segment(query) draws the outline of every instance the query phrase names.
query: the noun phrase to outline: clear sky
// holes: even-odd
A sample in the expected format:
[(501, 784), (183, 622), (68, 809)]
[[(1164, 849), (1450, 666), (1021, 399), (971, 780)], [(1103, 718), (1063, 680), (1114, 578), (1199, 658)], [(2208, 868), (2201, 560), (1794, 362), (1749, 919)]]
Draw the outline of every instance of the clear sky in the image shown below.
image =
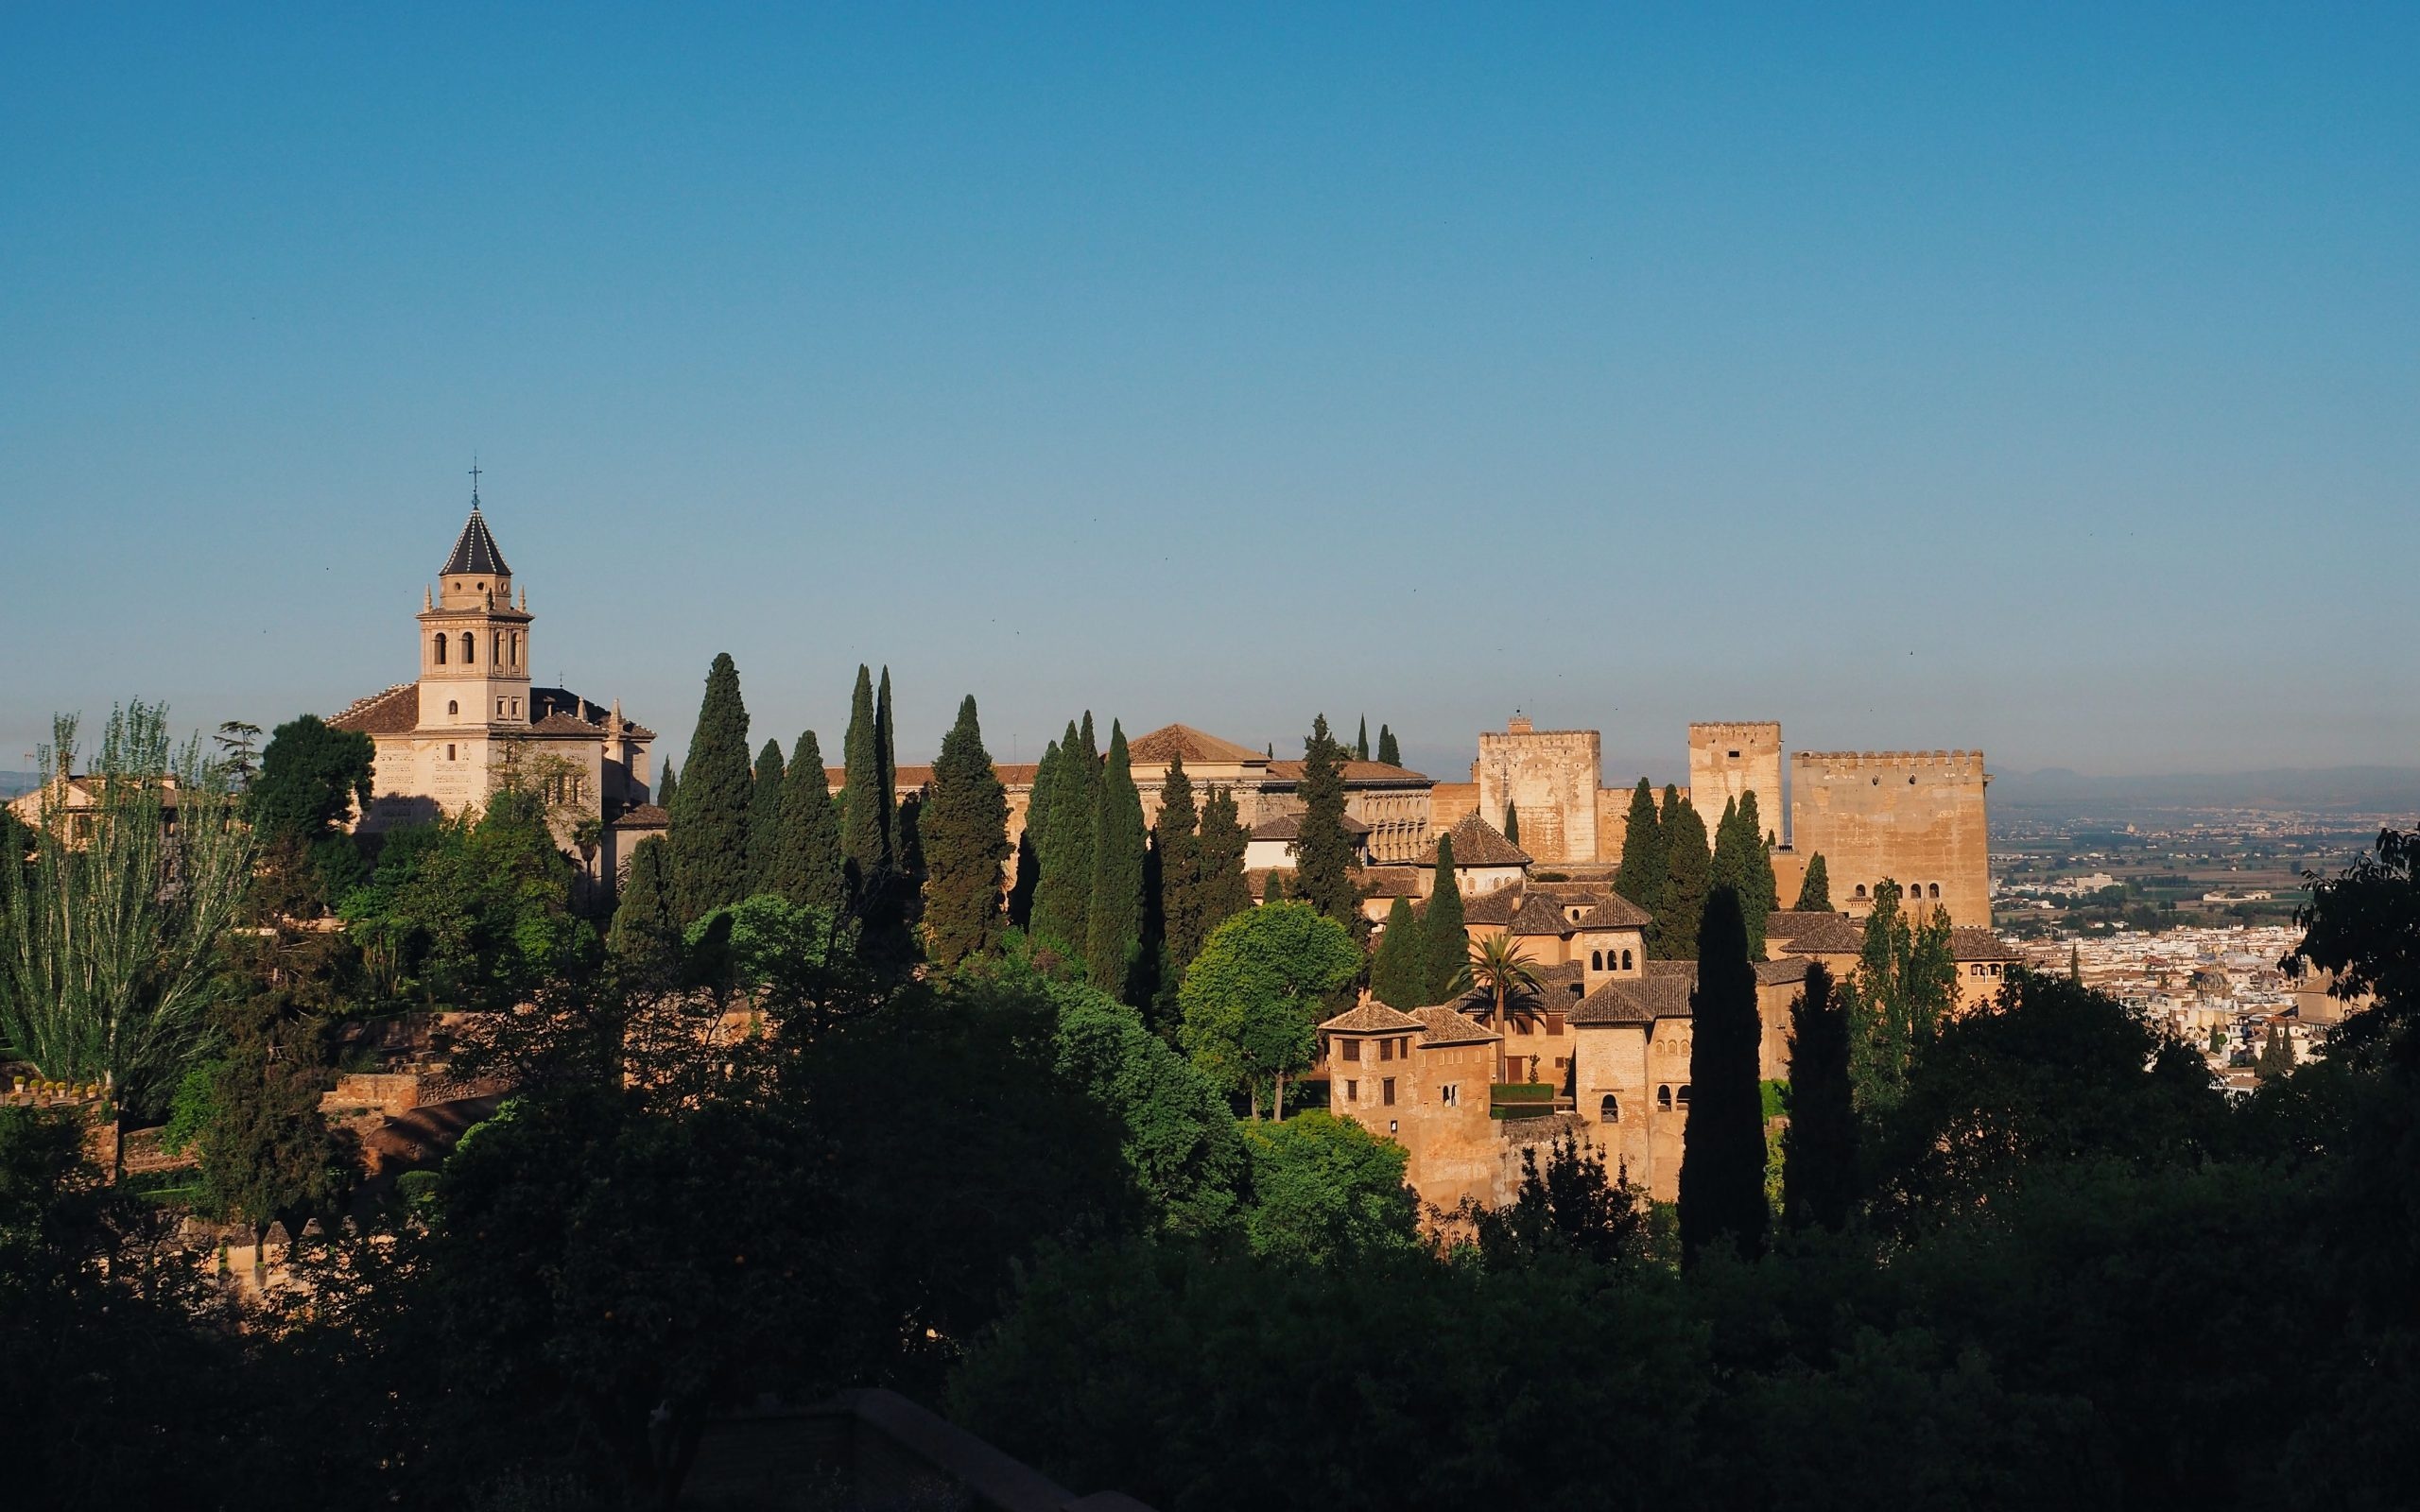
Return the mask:
[(1393, 724), (1413, 764), (1453, 777), (1509, 712), (1604, 731), (1610, 777), (1682, 775), (1688, 719), (1775, 717), (1792, 748), (1982, 747), (1997, 767), (2132, 772), (2420, 761), (2420, 6), (2085, 6), (1096, 8), (6, 6), (0, 19), (0, 766), (19, 766), (56, 710), (161, 696), (188, 723), (325, 712), (413, 674), (412, 614), (463, 520), (475, 450), (493, 530), (530, 596), (538, 670), (685, 741), (711, 655), (737, 657), (758, 742), (812, 724), (834, 752), (857, 662), (892, 665), (906, 754), (928, 752), (968, 690), (996, 754), (1027, 760), (1078, 709), (1298, 747), (1312, 712)]

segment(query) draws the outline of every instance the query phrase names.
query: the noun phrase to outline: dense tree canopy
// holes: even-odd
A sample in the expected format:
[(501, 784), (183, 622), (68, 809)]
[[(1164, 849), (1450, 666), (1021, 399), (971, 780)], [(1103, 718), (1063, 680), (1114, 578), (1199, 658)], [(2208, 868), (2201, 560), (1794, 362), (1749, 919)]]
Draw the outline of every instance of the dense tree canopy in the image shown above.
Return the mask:
[(1315, 1025), (1328, 995), (1355, 977), (1362, 957), (1342, 927), (1305, 902), (1274, 902), (1236, 915), (1213, 931), (1180, 989), (1180, 1040), (1198, 1067), (1223, 1091), (1245, 1098), (1256, 1118), (1267, 1092), (1270, 1106), (1282, 1117), (1286, 1079), (1311, 1065)]

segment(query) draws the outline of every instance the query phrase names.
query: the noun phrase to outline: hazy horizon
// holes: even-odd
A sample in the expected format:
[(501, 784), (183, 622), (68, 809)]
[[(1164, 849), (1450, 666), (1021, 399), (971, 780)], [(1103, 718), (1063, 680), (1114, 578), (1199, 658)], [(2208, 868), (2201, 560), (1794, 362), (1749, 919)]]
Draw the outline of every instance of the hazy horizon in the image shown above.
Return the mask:
[(1030, 761), (1074, 713), (1194, 725), (1288, 755), (1315, 713), (1395, 727), (1411, 765), (1448, 781), (1516, 707), (1546, 727), (1601, 730), (1607, 780), (1683, 778), (1690, 719), (1778, 718), (1789, 749), (1979, 747), (1996, 769), (2135, 775), (2401, 764), (2420, 749), (2420, 611), (2398, 580), (2420, 539), (2420, 113), (2412, 9), (1797, 13), (1641, 10), (1137, 13), (923, 9), (863, 17), (706, 11), (344, 16), (234, 8), (12, 10), (0, 26), (0, 493), (15, 573), (1, 605), (0, 766), (20, 766), (56, 712), (162, 697), (184, 724), (323, 713), (413, 675), (412, 614), (462, 522), (475, 453), (488, 517), (535, 610), (535, 672), (651, 725), (679, 764), (711, 656), (737, 657), (757, 745), (813, 726), (835, 753), (857, 662), (892, 667), (903, 756), (927, 754), (970, 690), (997, 757)]

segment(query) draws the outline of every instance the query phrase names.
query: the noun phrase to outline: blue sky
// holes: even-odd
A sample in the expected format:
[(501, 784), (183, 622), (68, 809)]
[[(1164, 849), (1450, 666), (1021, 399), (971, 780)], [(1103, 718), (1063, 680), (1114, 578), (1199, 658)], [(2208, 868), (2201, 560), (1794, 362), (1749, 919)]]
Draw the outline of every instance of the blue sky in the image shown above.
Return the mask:
[(1778, 717), (1793, 748), (1982, 747), (1997, 767), (2132, 772), (2413, 761), (2419, 748), (2420, 8), (2284, 7), (910, 8), (51, 7), (0, 10), (0, 766), (18, 765), (57, 710), (154, 696), (192, 723), (329, 710), (412, 674), (411, 615), (460, 524), (475, 450), (493, 527), (532, 599), (538, 668), (684, 741), (710, 657), (736, 656), (759, 740), (813, 725), (834, 749), (856, 662), (892, 665), (907, 751), (928, 751), (969, 690), (996, 753), (1027, 759), (1076, 710), (1293, 744), (1315, 711), (1393, 723), (1416, 765), (1451, 777), (1510, 711), (1604, 731), (1610, 775), (1680, 776), (1688, 719)]

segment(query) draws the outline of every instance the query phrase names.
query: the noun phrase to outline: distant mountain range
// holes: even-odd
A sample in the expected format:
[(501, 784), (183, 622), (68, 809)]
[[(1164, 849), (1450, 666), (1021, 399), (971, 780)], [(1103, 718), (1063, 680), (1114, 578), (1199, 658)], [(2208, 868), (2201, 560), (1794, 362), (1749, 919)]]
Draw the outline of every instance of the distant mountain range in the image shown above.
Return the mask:
[(39, 774), (31, 772), (9, 771), (0, 771), (0, 799), (10, 799), (34, 790), (40, 783)]
[(2321, 768), (2279, 768), (2238, 773), (2110, 777), (2088, 776), (2064, 767), (2027, 772), (1995, 772), (1989, 800), (1995, 809), (2085, 810), (2216, 808), (2256, 808), (2361, 814), (2400, 813), (2420, 816), (2420, 767), (2347, 766)]

